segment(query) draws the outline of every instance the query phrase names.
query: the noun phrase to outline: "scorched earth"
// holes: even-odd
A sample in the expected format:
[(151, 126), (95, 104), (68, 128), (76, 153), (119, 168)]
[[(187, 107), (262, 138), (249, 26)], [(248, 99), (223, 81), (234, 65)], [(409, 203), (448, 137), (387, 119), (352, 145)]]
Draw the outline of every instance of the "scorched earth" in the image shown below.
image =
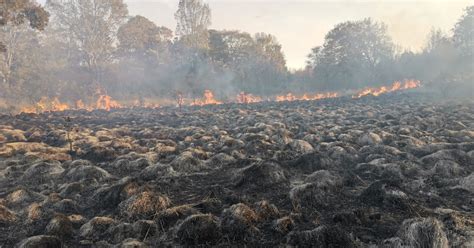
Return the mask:
[(311, 247), (474, 247), (474, 103), (435, 103), (419, 93), (406, 92), (358, 99), (338, 98), (319, 101), (269, 102), (182, 108), (181, 112), (174, 108), (72, 111), (0, 117), (0, 247), (159, 247), (192, 246)]

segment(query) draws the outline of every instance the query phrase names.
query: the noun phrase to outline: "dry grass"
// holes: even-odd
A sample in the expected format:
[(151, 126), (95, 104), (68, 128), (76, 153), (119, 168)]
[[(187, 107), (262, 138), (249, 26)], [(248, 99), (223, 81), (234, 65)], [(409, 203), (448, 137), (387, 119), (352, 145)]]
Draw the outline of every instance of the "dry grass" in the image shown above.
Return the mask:
[(180, 205), (182, 206), (177, 206), (163, 210), (158, 213), (157, 214), (154, 219), (158, 224), (160, 228), (166, 228), (172, 225), (181, 219), (189, 216), (192, 215), (201, 213), (190, 205)]
[(167, 208), (171, 203), (168, 197), (161, 195), (156, 194), (150, 191), (145, 191), (140, 193), (133, 196), (127, 200), (121, 203), (123, 210), (123, 214), (132, 217), (150, 217), (154, 215), (158, 212)]
[(409, 247), (418, 248), (424, 248), (428, 247), (435, 248), (449, 248), (449, 243), (445, 233), (443, 230), (443, 224), (436, 219), (432, 218), (421, 219), (420, 217), (416, 219), (410, 219), (403, 222), (400, 232), (400, 236), (405, 242)]
[(17, 217), (15, 213), (4, 206), (2, 205), (0, 205), (0, 224), (7, 224), (7, 225), (12, 223), (16, 221), (17, 219)]
[(37, 203), (32, 203), (28, 208), (28, 220), (31, 222), (35, 221), (40, 220), (43, 214), (43, 207)]
[(258, 217), (258, 219), (262, 219), (267, 220), (265, 219), (275, 218), (280, 216), (280, 213), (278, 209), (275, 205), (269, 203), (269, 202), (265, 200), (257, 203), (256, 210)]
[(274, 229), (278, 232), (284, 234), (285, 234), (292, 230), (295, 224), (292, 218), (288, 216), (285, 216), (285, 217), (278, 219), (274, 221)]

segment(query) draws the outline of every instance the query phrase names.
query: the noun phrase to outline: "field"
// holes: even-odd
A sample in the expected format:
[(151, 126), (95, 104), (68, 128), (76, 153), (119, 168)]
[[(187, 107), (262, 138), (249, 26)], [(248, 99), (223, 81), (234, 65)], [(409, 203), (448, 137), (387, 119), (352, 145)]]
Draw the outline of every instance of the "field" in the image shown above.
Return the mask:
[(325, 99), (320, 101), (265, 102), (251, 104), (227, 104), (198, 107), (147, 109), (143, 108), (87, 111), (70, 111), (0, 117), (0, 243), (2, 247), (148, 247), (203, 246), (302, 247), (474, 247), (474, 102), (433, 102), (430, 96), (419, 93), (401, 92), (374, 97)]

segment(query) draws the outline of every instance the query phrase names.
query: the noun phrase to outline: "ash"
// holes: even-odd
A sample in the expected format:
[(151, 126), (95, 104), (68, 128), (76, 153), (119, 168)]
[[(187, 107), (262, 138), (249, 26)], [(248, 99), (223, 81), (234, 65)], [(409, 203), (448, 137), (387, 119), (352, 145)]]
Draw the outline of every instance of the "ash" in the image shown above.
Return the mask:
[(72, 111), (0, 117), (0, 243), (7, 247), (185, 247), (193, 246), (312, 247), (474, 247), (474, 104), (470, 102), (434, 102), (421, 93), (401, 93), (359, 99), (339, 98), (319, 101), (269, 102), (184, 108), (181, 112), (174, 108), (150, 109), (121, 109), (109, 111)]

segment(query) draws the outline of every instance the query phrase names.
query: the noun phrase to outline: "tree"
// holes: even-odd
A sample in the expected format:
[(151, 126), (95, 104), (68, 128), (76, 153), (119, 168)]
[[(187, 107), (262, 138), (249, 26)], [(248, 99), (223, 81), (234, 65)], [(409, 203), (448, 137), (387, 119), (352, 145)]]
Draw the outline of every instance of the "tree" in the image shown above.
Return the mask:
[(250, 55), (255, 49), (255, 42), (250, 34), (237, 31), (225, 31), (209, 30), (210, 44), (210, 49), (209, 53), (211, 58), (215, 64), (226, 68), (231, 68), (236, 65), (240, 63)]
[(193, 48), (206, 49), (208, 46), (209, 39), (207, 30), (211, 23), (211, 11), (208, 4), (204, 4), (202, 0), (180, 0), (179, 3), (177, 12), (175, 14), (175, 18), (177, 22), (176, 33), (185, 44)]
[(460, 91), (458, 95), (467, 95), (471, 97), (474, 97), (474, 48), (474, 5), (466, 8), (464, 14), (455, 25), (453, 35), (453, 41), (455, 46), (458, 50), (459, 55), (456, 63), (452, 64), (452, 72), (453, 76), (451, 80), (452, 82), (457, 84), (456, 88)]
[(11, 23), (14, 25), (20, 25), (28, 21), (31, 27), (35, 29), (42, 30), (47, 25), (49, 16), (47, 12), (38, 4), (34, 1), (30, 0), (0, 0), (0, 27)]
[[(43, 30), (48, 23), (49, 15), (42, 7), (35, 2), (30, 0), (0, 0), (0, 26), (10, 25), (21, 25), (26, 22), (29, 22), (29, 24), (33, 29)], [(6, 44), (0, 42), (0, 52), (5, 52), (6, 48)]]
[(70, 62), (81, 68), (85, 68), (89, 76), (88, 85), (89, 93), (93, 92), (98, 88), (103, 87), (103, 76), (105, 69), (113, 60), (113, 56), (115, 52), (116, 36), (118, 29), (126, 20), (128, 13), (127, 7), (122, 0), (48, 0), (45, 7), (52, 13), (52, 23), (51, 27), (54, 31), (56, 38), (64, 43), (68, 46), (68, 51), (76, 51), (79, 57), (71, 57)]
[(117, 78), (115, 83), (120, 87), (112, 87), (122, 89), (116, 95), (122, 94), (123, 95), (132, 93), (140, 98), (162, 91), (162, 87), (165, 83), (161, 79), (165, 73), (169, 73), (168, 66), (172, 62), (171, 58), (170, 49), (172, 44), (171, 40), (173, 36), (172, 31), (165, 27), (160, 27), (144, 17), (140, 16), (136, 16), (131, 18), (123, 25), (119, 28), (117, 36), (119, 42), (118, 47), (118, 66), (117, 70), (114, 74)]
[(428, 53), (446, 49), (449, 47), (452, 47), (452, 42), (450, 37), (449, 37), (445, 34), (439, 29), (432, 29), (428, 37), (428, 41), (424, 49), (424, 52), (428, 52)]
[(318, 61), (320, 52), (321, 50), (321, 46), (317, 46), (313, 48), (312, 47), (310, 54), (307, 55), (306, 66), (307, 68), (311, 69), (316, 67), (320, 62)]
[(1, 31), (0, 42), (5, 45), (6, 49), (4, 53), (0, 54), (0, 75), (2, 79), (2, 88), (11, 90), (16, 85), (17, 81), (13, 74), (15, 74), (20, 67), (27, 65), (19, 63), (20, 61), (25, 62), (21, 57), (25, 55), (24, 50), (31, 48), (31, 44), (34, 42), (35, 36), (34, 32), (30, 30), (24, 25), (7, 25), (1, 27)]
[(201, 94), (203, 85), (202, 78), (208, 79), (209, 73), (212, 73), (212, 69), (209, 65), (209, 59), (207, 54), (209, 47), (209, 37), (208, 28), (211, 23), (211, 11), (208, 4), (204, 4), (202, 0), (179, 0), (178, 9), (175, 14), (175, 18), (177, 22), (176, 33), (179, 37), (173, 45), (173, 55), (176, 61), (177, 68), (184, 77), (181, 81), (187, 91), (193, 96)]
[(158, 55), (160, 49), (170, 44), (173, 34), (171, 30), (165, 27), (158, 27), (157, 25), (146, 18), (141, 16), (136, 16), (129, 19), (128, 22), (123, 25), (119, 28), (117, 36), (119, 43), (119, 49), (121, 53), (138, 54), (142, 55), (151, 53), (157, 55)]
[(6, 44), (6, 51), (0, 54), (0, 89), (0, 98), (15, 103), (20, 104), (26, 102), (30, 104), (37, 101), (40, 97), (52, 94), (57, 88), (53, 81), (49, 81), (50, 71), (49, 63), (45, 55), (49, 52), (44, 49), (41, 39), (42, 35), (39, 35), (39, 31), (32, 28), (26, 23), (19, 25), (8, 25), (0, 27), (0, 42)]
[(261, 94), (266, 94), (272, 91), (281, 89), (279, 83), (284, 82), (287, 75), (286, 62), (279, 43), (274, 36), (267, 34), (259, 33), (252, 37), (250, 34), (237, 31), (224, 31), (210, 30), (210, 43), (209, 54), (213, 65), (218, 68), (221, 74), (225, 74), (232, 75), (230, 83), (232, 88), (236, 89), (238, 92), (242, 91)]
[(390, 38), (387, 33), (385, 24), (375, 22), (368, 18), (360, 21), (351, 21), (338, 24), (325, 36), (325, 41), (322, 47), (313, 49), (312, 54), (308, 56), (311, 60), (310, 65), (314, 66), (314, 72), (318, 82), (325, 85), (324, 89), (329, 90), (348, 88), (359, 88), (364, 86), (377, 84), (383, 81), (383, 75), (379, 75), (378, 68), (389, 62), (393, 57), (394, 46)]
[(453, 37), (454, 43), (459, 49), (461, 49), (465, 56), (470, 56), (474, 55), (474, 5), (466, 8), (464, 14), (455, 25), (454, 29), (454, 33)]
[(276, 69), (280, 71), (286, 71), (286, 63), (284, 55), (282, 51), (282, 47), (277, 40), (276, 37), (270, 34), (261, 33), (257, 33), (254, 38), (257, 46), (258, 50), (264, 58), (266, 58), (268, 62), (275, 66)]

